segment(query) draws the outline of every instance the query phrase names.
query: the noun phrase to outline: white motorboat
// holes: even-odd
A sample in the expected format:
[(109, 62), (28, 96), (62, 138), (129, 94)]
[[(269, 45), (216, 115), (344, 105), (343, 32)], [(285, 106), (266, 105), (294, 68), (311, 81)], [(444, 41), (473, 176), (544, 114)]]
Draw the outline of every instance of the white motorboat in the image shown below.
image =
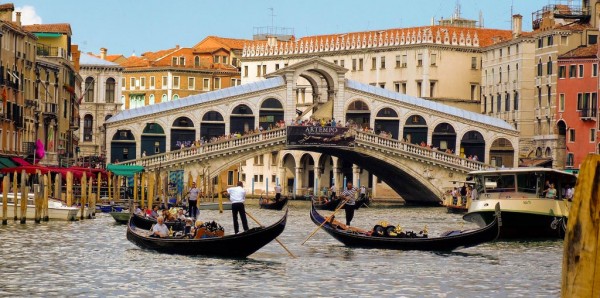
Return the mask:
[[(565, 198), (565, 191), (568, 186), (574, 186), (576, 182), (576, 176), (566, 172), (548, 168), (515, 168), (513, 169), (500, 169), (477, 171), (468, 174), (472, 178), (478, 195), (477, 199), (470, 202), (470, 206), (463, 219), (477, 224), (482, 228), (494, 220), (494, 207), (498, 202), (502, 211), (502, 219), (501, 238), (563, 238), (571, 202)], [(556, 196), (552, 198), (546, 198), (545, 188), (547, 183), (552, 183), (556, 189)]]
[[(63, 203), (62, 201), (54, 199), (48, 199), (48, 218), (51, 220), (76, 220), (79, 212), (80, 208), (76, 207), (70, 207)], [(27, 219), (31, 220), (35, 220), (35, 211), (34, 194), (30, 193), (28, 197), (26, 216)], [(8, 193), (7, 214), (8, 219), (14, 218), (14, 193)], [(17, 218), (21, 218), (20, 194), (17, 194)], [(0, 218), (2, 215), (2, 208), (3, 206), (2, 195), (0, 192)]]

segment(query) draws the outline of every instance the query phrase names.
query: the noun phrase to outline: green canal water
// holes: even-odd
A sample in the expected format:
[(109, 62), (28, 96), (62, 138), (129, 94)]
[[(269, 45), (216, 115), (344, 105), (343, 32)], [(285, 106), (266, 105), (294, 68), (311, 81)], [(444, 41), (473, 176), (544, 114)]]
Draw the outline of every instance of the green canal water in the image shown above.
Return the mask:
[[(212, 297), (438, 297), (559, 297), (563, 241), (529, 241), (495, 242), (447, 253), (346, 248), (321, 230), (303, 246), (299, 244), (317, 227), (309, 220), (309, 202), (295, 201), (290, 204), (290, 213), (286, 229), (279, 238), (298, 258), (293, 259), (274, 241), (245, 260), (235, 260), (160, 254), (138, 248), (126, 239), (126, 226), (116, 224), (108, 214), (98, 214), (96, 219), (73, 222), (28, 223), (23, 225), (9, 221), (8, 226), (0, 226), (0, 296), (74, 296), (97, 297), (113, 296)], [(362, 208), (356, 212), (353, 225), (368, 229), (381, 220), (400, 225), (406, 230), (422, 230), (426, 225), (431, 237), (451, 229), (465, 229), (475, 226), (462, 220), (461, 215), (447, 214), (444, 208), (416, 208), (406, 207), (392, 209)], [(273, 223), (282, 215), (282, 211), (259, 210), (255, 202), (250, 202), (246, 209), (265, 225)], [(224, 226), (227, 233), (232, 231), (231, 211), (200, 211), (203, 220), (215, 220)], [(342, 210), (337, 218), (344, 218)], [(249, 218), (252, 227), (257, 225)]]

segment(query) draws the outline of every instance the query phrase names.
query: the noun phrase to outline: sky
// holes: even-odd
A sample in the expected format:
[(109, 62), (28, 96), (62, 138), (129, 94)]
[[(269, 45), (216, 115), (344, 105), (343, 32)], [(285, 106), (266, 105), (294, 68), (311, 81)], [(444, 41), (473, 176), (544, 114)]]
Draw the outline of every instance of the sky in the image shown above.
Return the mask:
[[(138, 55), (144, 52), (172, 48), (176, 46), (191, 47), (209, 35), (234, 38), (251, 39), (255, 27), (273, 26), (293, 28), (295, 37), (314, 35), (388, 29), (430, 25), (433, 19), (450, 18), (459, 2), (463, 18), (478, 20), (480, 11), (483, 15), (485, 28), (511, 29), (511, 13), (523, 15), (523, 30), (531, 31), (531, 13), (549, 4), (550, 0), (424, 0), (417, 1), (399, 0), (382, 1), (378, 0), (295, 0), (239, 0), (217, 1), (193, 0), (114, 0), (92, 1), (60, 0), (25, 0), (12, 2), (16, 11), (22, 11), (22, 24), (70, 23), (73, 34), (72, 40), (84, 52), (99, 53), (99, 48), (108, 48), (108, 54), (122, 54), (127, 57), (134, 53)], [(577, 0), (572, 0), (576, 5), (581, 3)]]

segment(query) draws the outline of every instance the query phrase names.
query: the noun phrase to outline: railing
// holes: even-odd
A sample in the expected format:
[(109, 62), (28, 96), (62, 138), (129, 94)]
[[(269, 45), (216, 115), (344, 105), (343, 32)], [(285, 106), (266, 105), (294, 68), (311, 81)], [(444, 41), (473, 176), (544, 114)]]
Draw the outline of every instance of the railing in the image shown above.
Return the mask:
[(583, 109), (579, 111), (580, 117), (580, 118), (587, 119), (595, 119), (597, 116), (597, 109), (593, 108), (589, 109)]
[(456, 155), (447, 153), (413, 144), (393, 139), (383, 138), (375, 134), (363, 132), (357, 132), (356, 137), (356, 141), (368, 143), (402, 151), (416, 157), (432, 159), (457, 167), (461, 167), (473, 170), (479, 170), (487, 168), (488, 166), (481, 162), (467, 159)]
[(45, 109), (44, 113), (55, 114), (55, 116), (58, 112), (58, 105), (55, 103), (45, 103)]
[[(187, 147), (181, 150), (177, 150), (145, 157), (139, 159), (118, 163), (125, 165), (141, 165), (147, 167), (154, 167), (183, 160), (201, 157), (206, 158), (212, 155), (227, 153), (233, 149), (249, 145), (257, 145), (280, 139), (284, 141), (287, 134), (286, 128), (281, 128), (260, 133), (252, 134), (232, 139), (205, 144), (200, 147)], [(358, 144), (365, 143), (400, 151), (417, 158), (434, 160), (454, 168), (461, 168), (467, 170), (480, 170), (490, 167), (481, 162), (463, 158), (454, 154), (450, 154), (406, 142), (393, 139), (384, 138), (372, 133), (357, 131), (355, 140)]]

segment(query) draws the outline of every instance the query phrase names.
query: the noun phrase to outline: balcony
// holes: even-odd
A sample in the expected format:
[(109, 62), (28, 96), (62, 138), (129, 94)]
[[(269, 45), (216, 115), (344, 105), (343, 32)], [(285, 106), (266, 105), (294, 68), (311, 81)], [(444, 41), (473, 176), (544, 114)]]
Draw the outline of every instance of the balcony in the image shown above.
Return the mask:
[(70, 120), (70, 129), (76, 131), (74, 130), (78, 130), (80, 125), (79, 122), (80, 122), (80, 118), (79, 117), (75, 117)]
[(589, 109), (583, 109), (579, 111), (580, 116), (581, 120), (587, 121), (586, 120), (596, 121), (597, 115), (597, 109), (593, 108)]
[(45, 57), (61, 57), (66, 59), (67, 57), (67, 51), (63, 48), (57, 47), (53, 47), (41, 44), (38, 44), (36, 53), (38, 56)]

